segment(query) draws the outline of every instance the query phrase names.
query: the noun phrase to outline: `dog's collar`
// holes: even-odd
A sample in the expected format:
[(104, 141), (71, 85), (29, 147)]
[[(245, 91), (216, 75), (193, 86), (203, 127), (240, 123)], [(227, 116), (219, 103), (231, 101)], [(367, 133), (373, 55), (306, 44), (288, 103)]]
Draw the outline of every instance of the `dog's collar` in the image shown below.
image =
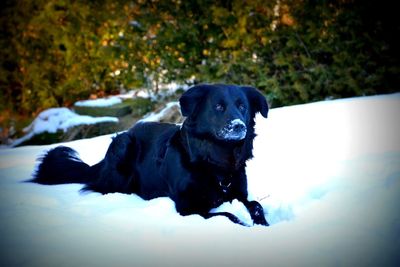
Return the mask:
[[(206, 162), (210, 163), (215, 166), (214, 167), (217, 173), (216, 177), (216, 181), (219, 186), (225, 195), (230, 190), (232, 183), (234, 174), (229, 172), (227, 174), (226, 170), (226, 166), (218, 164), (220, 162), (213, 162), (211, 158), (207, 158)], [(183, 151), (182, 152), (186, 154), (189, 159), (190, 159), (192, 164), (198, 164), (196, 163), (202, 164), (203, 161), (204, 163), (204, 159), (200, 159), (200, 160), (192, 154), (190, 142), (189, 138), (186, 135), (187, 133), (181, 131), (180, 135), (177, 135), (180, 137), (180, 141), (177, 143), (182, 147)]]
[(221, 176), (217, 176), (218, 183), (223, 192), (223, 193), (227, 193), (230, 188), (232, 184), (233, 176), (233, 174), (229, 174), (222, 177)]
[(223, 192), (223, 193), (227, 193), (231, 185), (231, 182), (230, 182), (227, 184), (226, 185), (221, 182), (219, 182), (219, 184)]

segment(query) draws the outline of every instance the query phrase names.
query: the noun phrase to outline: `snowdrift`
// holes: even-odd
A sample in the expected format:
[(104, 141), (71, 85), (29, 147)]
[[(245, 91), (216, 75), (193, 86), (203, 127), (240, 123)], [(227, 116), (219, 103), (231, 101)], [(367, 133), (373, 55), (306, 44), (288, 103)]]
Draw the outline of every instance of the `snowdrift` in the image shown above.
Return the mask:
[[(249, 194), (263, 205), (270, 227), (255, 226), (246, 228), (232, 223), (225, 218), (204, 219), (197, 215), (182, 217), (175, 212), (174, 203), (166, 197), (145, 202), (136, 195), (111, 194), (103, 196), (96, 193), (80, 194), (80, 185), (45, 186), (23, 182), (30, 178), (35, 166), (35, 158), (53, 146), (10, 148), (0, 149), (0, 224), (1, 266), (400, 266), (400, 127), (398, 117), (400, 113), (400, 93), (382, 96), (354, 98), (272, 109), (268, 119), (257, 117), (254, 157), (247, 165)], [(65, 144), (77, 150), (86, 162), (94, 164), (103, 157), (113, 136), (109, 135)], [(249, 220), (246, 209), (235, 201), (218, 208), (231, 211), (244, 220)]]

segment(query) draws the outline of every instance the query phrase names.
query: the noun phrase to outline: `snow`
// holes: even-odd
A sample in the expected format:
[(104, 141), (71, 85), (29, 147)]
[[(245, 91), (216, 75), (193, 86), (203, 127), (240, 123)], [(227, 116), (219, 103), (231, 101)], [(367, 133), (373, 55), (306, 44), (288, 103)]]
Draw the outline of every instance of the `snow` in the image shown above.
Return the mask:
[[(137, 88), (133, 90), (130, 90), (124, 93), (119, 94), (109, 98), (101, 98), (94, 100), (79, 101), (74, 105), (78, 105), (93, 106), (100, 106), (104, 102), (107, 106), (109, 102), (111, 106), (115, 100), (117, 104), (118, 99), (121, 100), (130, 99), (139, 97), (144, 98), (149, 98), (157, 101), (157, 99), (162, 99), (172, 95), (179, 89), (183, 90), (187, 90), (190, 86), (187, 84), (178, 83), (174, 82), (169, 83), (164, 83), (158, 84), (159, 91), (155, 95), (155, 91), (148, 88)], [(191, 79), (186, 82), (193, 83), (195, 78), (191, 78)]]
[(122, 103), (122, 99), (116, 96), (112, 96), (114, 97), (102, 98), (95, 99), (89, 100), (84, 100), (75, 102), (74, 106), (89, 107), (106, 107), (121, 103)]
[(134, 90), (131, 90), (125, 93), (120, 94), (117, 96), (121, 99), (130, 99), (138, 97), (145, 98), (150, 98), (150, 90), (146, 89), (138, 89)]
[[(172, 82), (164, 85), (162, 85), (162, 88), (171, 94), (175, 92), (179, 89), (185, 90), (189, 89), (189, 86), (187, 84), (183, 84)], [(192, 79), (187, 82), (193, 83), (194, 79)]]
[(118, 118), (112, 117), (94, 117), (83, 115), (79, 115), (73, 112), (67, 108), (51, 108), (41, 112), (34, 120), (30, 125), (24, 128), (24, 132), (28, 134), (18, 139), (13, 142), (12, 146), (16, 146), (27, 140), (31, 139), (33, 136), (44, 132), (55, 133), (59, 130), (66, 131), (70, 128), (76, 126), (84, 124), (88, 125), (93, 124), (104, 122), (118, 122)]
[[(248, 162), (247, 170), (250, 196), (263, 204), (270, 227), (244, 227), (234, 224), (222, 216), (206, 220), (197, 215), (182, 217), (176, 213), (173, 202), (166, 197), (145, 201), (135, 195), (113, 194), (79, 193), (80, 185), (45, 186), (22, 182), (29, 179), (35, 164), (35, 158), (54, 145), (0, 149), (0, 241), (2, 266), (400, 266), (400, 228), (400, 125), (397, 117), (400, 112), (400, 94), (355, 98), (272, 109), (268, 119), (257, 117), (254, 159)], [(65, 143), (77, 150), (86, 162), (93, 164), (103, 157), (113, 135)], [(218, 210), (229, 210), (250, 224), (248, 213), (240, 202), (223, 204)]]

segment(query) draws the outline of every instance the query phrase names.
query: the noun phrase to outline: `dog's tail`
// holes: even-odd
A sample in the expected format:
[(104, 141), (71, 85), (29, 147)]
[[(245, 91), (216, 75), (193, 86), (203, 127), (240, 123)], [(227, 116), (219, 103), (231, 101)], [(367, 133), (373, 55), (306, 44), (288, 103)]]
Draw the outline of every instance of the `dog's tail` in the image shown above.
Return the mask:
[(86, 184), (91, 178), (91, 167), (80, 159), (76, 151), (68, 147), (63, 146), (59, 146), (50, 150), (43, 156), (38, 159), (40, 163), (36, 171), (33, 175), (33, 179), (29, 181), (37, 183), (49, 185), (73, 183), (79, 183)]

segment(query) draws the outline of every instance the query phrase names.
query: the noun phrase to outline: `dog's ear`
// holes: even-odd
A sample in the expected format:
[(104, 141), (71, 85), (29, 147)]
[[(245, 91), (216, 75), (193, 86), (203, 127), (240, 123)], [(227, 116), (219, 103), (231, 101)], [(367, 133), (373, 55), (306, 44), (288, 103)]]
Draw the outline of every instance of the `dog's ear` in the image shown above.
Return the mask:
[(256, 88), (247, 86), (242, 87), (242, 88), (247, 96), (248, 99), (250, 104), (254, 109), (255, 113), (260, 112), (261, 113), (263, 117), (267, 118), (269, 109), (266, 99)]
[(187, 117), (191, 115), (196, 109), (197, 105), (201, 102), (205, 95), (209, 92), (210, 88), (210, 85), (196, 85), (187, 90), (180, 98), (179, 100), (181, 108), (181, 112), (183, 116)]

